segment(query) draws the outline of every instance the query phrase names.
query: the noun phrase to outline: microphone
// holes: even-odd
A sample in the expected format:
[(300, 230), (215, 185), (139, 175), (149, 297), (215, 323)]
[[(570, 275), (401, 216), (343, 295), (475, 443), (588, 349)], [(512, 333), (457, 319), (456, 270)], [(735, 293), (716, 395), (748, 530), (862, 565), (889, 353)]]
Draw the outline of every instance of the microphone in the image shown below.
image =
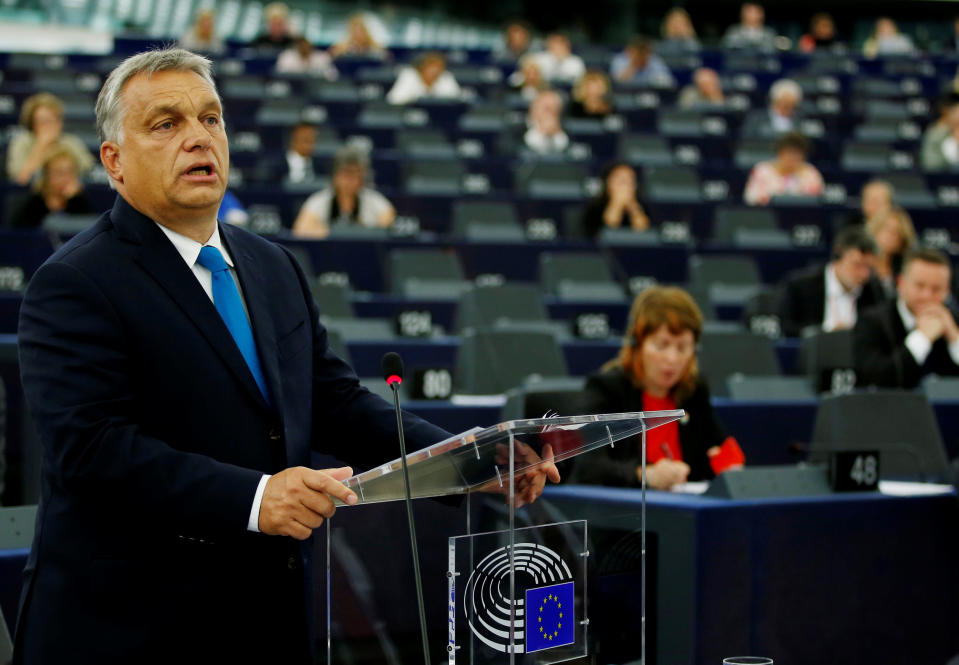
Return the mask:
[(382, 357), (381, 366), (384, 379), (390, 387), (393, 395), (401, 457), (401, 461), (404, 479), (405, 501), (407, 513), (415, 580), (422, 643), (425, 664), (430, 665), (430, 655), (425, 614), (425, 607), (422, 586), (416, 532), (412, 506), (411, 491), (408, 469), (404, 430), (399, 399), (399, 389), (403, 379), (403, 362), (401, 356), (395, 352), (388, 352)]

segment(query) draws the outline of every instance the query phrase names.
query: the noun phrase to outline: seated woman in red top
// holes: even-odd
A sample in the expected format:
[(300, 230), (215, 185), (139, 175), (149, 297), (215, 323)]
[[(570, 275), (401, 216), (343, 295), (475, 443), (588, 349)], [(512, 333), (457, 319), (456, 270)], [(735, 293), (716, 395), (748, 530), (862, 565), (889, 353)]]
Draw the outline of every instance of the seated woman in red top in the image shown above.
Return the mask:
[[(712, 479), (716, 473), (743, 463), (742, 453), (734, 439), (726, 435), (711, 406), (707, 387), (699, 376), (695, 350), (703, 325), (702, 313), (689, 294), (676, 287), (652, 287), (642, 292), (632, 306), (626, 336), (618, 356), (604, 365), (601, 371), (589, 377), (585, 390), (590, 413), (605, 413), (684, 409), (687, 415), (681, 420), (647, 432), (647, 486), (656, 489), (668, 489), (682, 482)], [(618, 486), (639, 486), (641, 481), (641, 444), (639, 436), (578, 458), (571, 477), (572, 482)]]

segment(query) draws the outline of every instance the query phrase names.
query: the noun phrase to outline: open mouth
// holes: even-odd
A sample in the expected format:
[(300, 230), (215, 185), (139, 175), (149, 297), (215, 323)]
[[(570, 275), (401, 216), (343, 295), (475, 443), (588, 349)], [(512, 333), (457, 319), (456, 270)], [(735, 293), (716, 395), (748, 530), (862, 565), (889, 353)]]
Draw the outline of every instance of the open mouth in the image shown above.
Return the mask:
[(186, 175), (195, 176), (208, 176), (213, 174), (213, 168), (208, 165), (199, 165), (201, 166), (196, 166), (190, 169), (185, 172)]

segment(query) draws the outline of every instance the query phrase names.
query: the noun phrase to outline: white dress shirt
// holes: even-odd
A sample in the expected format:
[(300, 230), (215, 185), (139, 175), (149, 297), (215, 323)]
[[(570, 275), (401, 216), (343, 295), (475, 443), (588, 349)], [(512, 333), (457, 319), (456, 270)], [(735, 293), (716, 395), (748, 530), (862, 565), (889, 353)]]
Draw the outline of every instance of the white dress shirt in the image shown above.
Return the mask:
[[(178, 233), (162, 225), (157, 224), (173, 245), (197, 278), (208, 297), (213, 301), (212, 280), (212, 273), (197, 262), (201, 250), (204, 245), (184, 235)], [(231, 256), (222, 242), (217, 225), (212, 235), (205, 244), (214, 247), (220, 251), (236, 284), (243, 306), (246, 311), (246, 304)], [(260, 508), (265, 487), (270, 475), (265, 474), (261, 477), (256, 491), (248, 520), (248, 530), (259, 533), (258, 522)]]
[(461, 89), (452, 73), (444, 70), (431, 86), (427, 87), (418, 71), (413, 67), (405, 67), (400, 72), (395, 83), (387, 95), (387, 101), (391, 104), (400, 105), (412, 103), (422, 98), (441, 98), (452, 99), (459, 98), (461, 94)]
[[(933, 344), (917, 327), (917, 318), (908, 308), (900, 297), (897, 301), (897, 309), (907, 334), (904, 343), (918, 365), (923, 365), (932, 349)], [(957, 341), (948, 344), (949, 355), (955, 364), (959, 365), (959, 338)]]
[(857, 310), (856, 303), (861, 291), (861, 287), (849, 291), (842, 285), (835, 272), (835, 268), (830, 262), (825, 269), (825, 280), (826, 292), (824, 314), (822, 329), (826, 332), (853, 328), (857, 320)]
[(287, 180), (291, 182), (296, 183), (312, 180), (314, 176), (312, 159), (301, 155), (293, 150), (289, 150), (286, 154), (286, 158), (288, 166)]
[(547, 50), (534, 55), (543, 78), (547, 80), (573, 83), (579, 80), (587, 70), (582, 58), (571, 53), (561, 60)]

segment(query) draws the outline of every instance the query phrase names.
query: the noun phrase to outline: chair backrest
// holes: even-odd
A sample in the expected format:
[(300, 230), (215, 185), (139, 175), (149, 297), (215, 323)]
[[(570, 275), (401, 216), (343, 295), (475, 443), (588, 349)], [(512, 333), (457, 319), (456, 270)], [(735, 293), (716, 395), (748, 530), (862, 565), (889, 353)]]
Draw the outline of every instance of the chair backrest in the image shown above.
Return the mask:
[(707, 287), (716, 284), (741, 285), (756, 285), (762, 283), (756, 261), (750, 256), (700, 255), (692, 255), (689, 260), (689, 280), (691, 284)]
[(516, 191), (532, 194), (539, 192), (546, 194), (563, 194), (567, 197), (573, 198), (581, 195), (587, 175), (586, 169), (581, 164), (563, 161), (538, 161), (518, 166), (514, 175)]
[(519, 385), (530, 376), (554, 377), (567, 375), (566, 363), (559, 345), (554, 336), (548, 332), (528, 331), (473, 330), (463, 331), (457, 355), (454, 382), (456, 392), (470, 394), (499, 394)]
[(654, 167), (671, 166), (676, 162), (671, 146), (665, 138), (657, 135), (637, 134), (623, 134), (619, 142), (619, 152), (620, 158), (632, 164), (647, 167)]
[(550, 294), (558, 294), (562, 283), (567, 282), (600, 283), (614, 283), (611, 269), (602, 255), (590, 253), (543, 252), (540, 256), (540, 279), (543, 289)]
[(699, 363), (700, 371), (708, 383), (713, 394), (724, 397), (729, 396), (727, 381), (730, 376), (738, 373), (749, 376), (776, 376), (781, 373), (773, 341), (767, 337), (743, 332), (716, 332), (704, 331), (700, 341)]
[(456, 329), (460, 331), (470, 328), (491, 328), (501, 321), (518, 322), (544, 322), (550, 320), (541, 299), (541, 292), (536, 286), (524, 284), (504, 284), (499, 286), (480, 287), (472, 286), (461, 297), (457, 311)]
[(722, 242), (734, 242), (736, 231), (745, 229), (754, 230), (777, 230), (778, 226), (775, 213), (768, 208), (720, 206), (716, 211), (713, 233), (713, 239)]
[(458, 236), (466, 236), (470, 228), (477, 225), (488, 226), (495, 226), (518, 227), (519, 224), (515, 207), (511, 202), (463, 201), (457, 201), (453, 207), (452, 220), (453, 218), (452, 232)]
[(942, 439), (934, 413), (923, 393), (901, 390), (880, 390), (822, 397), (816, 415), (811, 446), (810, 462), (827, 462), (829, 452), (837, 450), (880, 450), (880, 476), (884, 478), (914, 478), (947, 481), (949, 477), (949, 467)]
[(315, 279), (310, 282), (311, 293), (319, 308), (321, 316), (336, 318), (351, 318), (355, 315), (350, 298), (350, 288), (344, 284), (322, 283)]
[(404, 294), (410, 281), (459, 282), (464, 281), (464, 274), (458, 258), (456, 254), (439, 249), (395, 249), (389, 255), (389, 270), (392, 293)]
[(727, 386), (730, 397), (736, 400), (761, 402), (802, 401), (814, 400), (816, 396), (809, 384), (804, 377), (792, 376), (751, 376), (737, 373), (727, 377)]
[(800, 354), (800, 366), (814, 388), (818, 392), (833, 392), (837, 393), (848, 392), (856, 386), (855, 366), (853, 350), (853, 335), (851, 330), (838, 330), (830, 332), (816, 331), (804, 336), (801, 341)]
[(581, 377), (551, 378), (525, 382), (521, 385), (508, 391), (506, 403), (501, 414), (502, 421), (543, 417), (550, 412), (563, 416), (583, 415), (587, 400), (583, 390), (585, 379)]

